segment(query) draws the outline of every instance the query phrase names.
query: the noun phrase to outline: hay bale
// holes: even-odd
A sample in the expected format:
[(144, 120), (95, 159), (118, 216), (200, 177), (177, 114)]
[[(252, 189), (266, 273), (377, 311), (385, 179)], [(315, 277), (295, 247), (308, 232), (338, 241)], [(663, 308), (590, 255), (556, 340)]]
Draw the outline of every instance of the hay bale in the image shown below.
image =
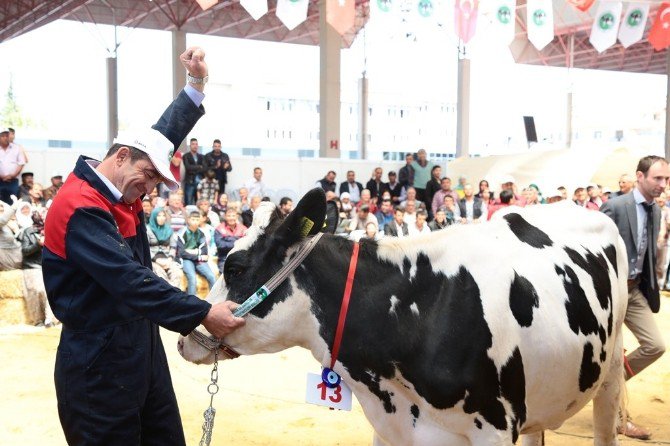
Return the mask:
[(22, 270), (12, 270), (8, 271), (0, 271), (0, 326), (8, 325), (25, 324), (30, 324), (30, 318), (27, 312), (24, 296), (24, 278)]

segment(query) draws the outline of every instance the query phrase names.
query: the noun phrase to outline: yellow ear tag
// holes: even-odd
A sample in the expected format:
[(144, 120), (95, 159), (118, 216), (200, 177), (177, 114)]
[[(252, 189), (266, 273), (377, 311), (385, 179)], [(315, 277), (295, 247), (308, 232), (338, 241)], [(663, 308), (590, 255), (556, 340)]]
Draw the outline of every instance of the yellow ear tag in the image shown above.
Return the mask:
[(313, 221), (305, 217), (302, 217), (301, 222), (300, 233), (302, 237), (306, 237), (310, 232), (314, 225)]

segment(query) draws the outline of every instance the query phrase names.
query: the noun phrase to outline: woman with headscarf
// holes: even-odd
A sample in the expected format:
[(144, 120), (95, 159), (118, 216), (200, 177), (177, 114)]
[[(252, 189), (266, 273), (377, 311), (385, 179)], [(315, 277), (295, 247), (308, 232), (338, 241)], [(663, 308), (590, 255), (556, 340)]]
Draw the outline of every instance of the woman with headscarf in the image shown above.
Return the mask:
[(150, 215), (147, 233), (152, 261), (153, 271), (160, 277), (166, 280), (173, 286), (181, 289), (183, 272), (178, 262), (175, 261), (176, 240), (176, 236), (170, 225), (168, 214), (163, 208), (155, 208)]

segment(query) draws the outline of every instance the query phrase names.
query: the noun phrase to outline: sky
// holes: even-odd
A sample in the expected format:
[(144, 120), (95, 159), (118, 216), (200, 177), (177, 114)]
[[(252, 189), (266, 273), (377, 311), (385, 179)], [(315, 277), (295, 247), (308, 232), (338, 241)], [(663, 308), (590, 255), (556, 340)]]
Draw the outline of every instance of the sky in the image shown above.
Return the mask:
[[(471, 145), (489, 145), (492, 137), (501, 142), (507, 135), (519, 139), (523, 132), (522, 115), (534, 115), (540, 137), (557, 134), (565, 124), (567, 88), (574, 89), (575, 120), (596, 125), (631, 125), (644, 116), (663, 111), (665, 107), (666, 76), (561, 69), (515, 64), (508, 49), (482, 37), (483, 32), (477, 35), (469, 49), (472, 67)], [(0, 108), (11, 77), (16, 99), (24, 114), (36, 124), (37, 129), (30, 132), (50, 138), (104, 141), (107, 137), (105, 64), (114, 40), (112, 27), (59, 20), (0, 45)], [(369, 24), (350, 48), (342, 51), (341, 84), (343, 102), (357, 102), (357, 83), (363, 71), (367, 73), (371, 97), (391, 103), (424, 101), (456, 102), (457, 56), (455, 39), (441, 34), (420, 35), (416, 42), (398, 37), (389, 39)], [(319, 47), (276, 43), (188, 34), (187, 45), (200, 45), (206, 50), (210, 73), (210, 89), (234, 89), (241, 92), (276, 91), (295, 97), (319, 99)], [(170, 32), (118, 28), (119, 116), (121, 128), (152, 124), (172, 98)], [(210, 127), (220, 121), (225, 132), (225, 118), (235, 111), (222, 101), (205, 102)]]

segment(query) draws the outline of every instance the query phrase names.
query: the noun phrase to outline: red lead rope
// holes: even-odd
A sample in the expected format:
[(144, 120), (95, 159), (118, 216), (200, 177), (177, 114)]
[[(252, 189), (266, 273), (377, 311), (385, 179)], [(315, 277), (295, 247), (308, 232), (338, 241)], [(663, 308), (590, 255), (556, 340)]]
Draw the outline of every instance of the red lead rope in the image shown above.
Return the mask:
[(349, 269), (339, 316), (331, 357), (330, 369), (333, 370), (338, 355), (342, 337), (352, 289), (356, 270), (359, 250), (359, 243), (355, 242), (353, 246), (353, 249), (350, 261)]

